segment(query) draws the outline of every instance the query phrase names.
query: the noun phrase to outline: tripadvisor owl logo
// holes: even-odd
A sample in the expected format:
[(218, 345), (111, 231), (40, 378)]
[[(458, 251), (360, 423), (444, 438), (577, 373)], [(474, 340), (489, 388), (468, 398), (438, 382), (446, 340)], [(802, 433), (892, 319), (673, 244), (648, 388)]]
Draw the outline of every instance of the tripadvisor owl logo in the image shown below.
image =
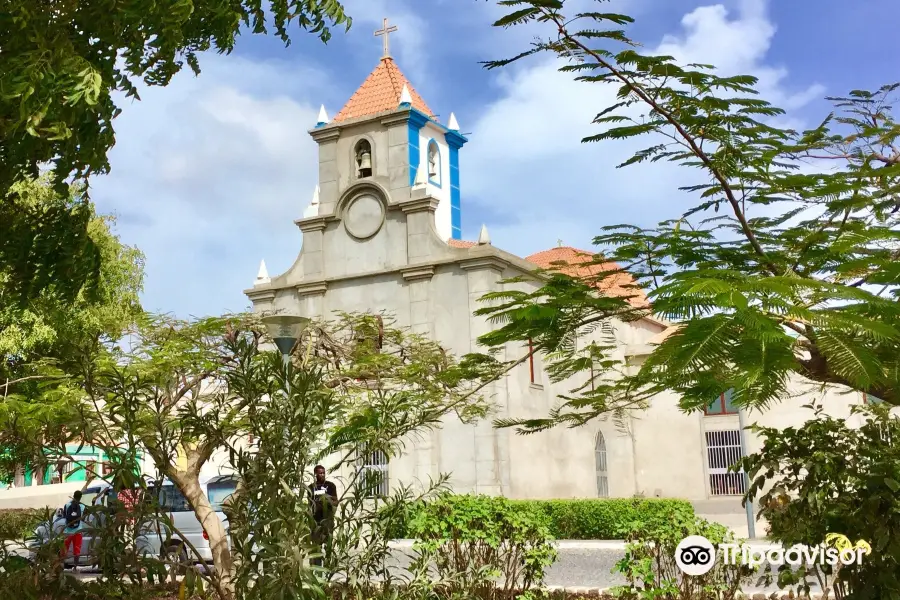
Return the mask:
[[(860, 564), (864, 556), (871, 553), (871, 548), (867, 542), (860, 540), (854, 544), (845, 536), (840, 534), (828, 534), (825, 543), (817, 546), (804, 546), (796, 545), (786, 549), (772, 546), (765, 547), (730, 543), (721, 544), (719, 548), (725, 565), (741, 564), (756, 568), (766, 562), (773, 566), (787, 564), (792, 566), (820, 564), (830, 566)], [(717, 557), (717, 548), (705, 536), (693, 535), (683, 539), (676, 548), (675, 561), (680, 570), (687, 575), (698, 576), (706, 574), (714, 567)]]
[(714, 567), (716, 555), (716, 548), (707, 538), (697, 535), (685, 537), (676, 547), (675, 558), (676, 564), (683, 573), (693, 576), (704, 575)]

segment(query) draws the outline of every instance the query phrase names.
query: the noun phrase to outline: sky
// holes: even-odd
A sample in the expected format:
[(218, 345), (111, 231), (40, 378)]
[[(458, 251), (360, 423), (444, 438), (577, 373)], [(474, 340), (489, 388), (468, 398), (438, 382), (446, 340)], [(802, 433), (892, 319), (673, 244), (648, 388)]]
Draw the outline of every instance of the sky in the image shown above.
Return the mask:
[[(549, 56), (532, 58), (498, 70), (486, 70), (480, 62), (511, 56), (527, 48), (536, 35), (553, 33), (536, 26), (500, 30), (491, 24), (508, 10), (488, 0), (344, 0), (353, 23), (349, 33), (337, 28), (328, 45), (297, 29), (288, 48), (273, 36), (241, 35), (235, 51), (227, 56), (211, 53), (201, 57), (201, 76), (183, 70), (166, 88), (140, 88), (141, 101), (125, 100), (115, 124), (117, 142), (110, 154), (111, 172), (92, 181), (92, 197), (101, 213), (117, 216), (115, 231), (124, 243), (140, 248), (147, 256), (143, 308), (187, 318), (248, 309), (249, 302), (242, 290), (251, 287), (263, 258), (272, 277), (288, 269), (301, 249), (301, 234), (295, 224), (312, 197), (317, 177), (317, 146), (307, 133), (314, 125), (321, 104), (332, 118), (378, 63), (382, 41), (373, 35), (386, 17), (399, 28), (389, 39), (395, 62), (443, 123), (453, 111), (469, 141), (460, 152), (463, 239), (476, 239), (482, 224), (487, 225), (493, 245), (523, 257), (559, 244), (587, 249), (604, 226), (625, 223), (647, 226), (678, 216), (693, 200), (678, 187), (697, 182), (694, 174), (664, 163), (615, 168), (642, 144), (631, 141), (583, 144), (580, 139), (599, 130), (590, 121), (614, 100), (614, 87), (576, 82)], [(764, 98), (788, 111), (782, 122), (797, 127), (817, 125), (830, 109), (825, 97), (900, 81), (900, 67), (887, 44), (900, 17), (900, 4), (892, 0), (860, 0), (851, 4), (834, 0), (613, 0), (598, 7), (596, 0), (568, 0), (571, 8), (625, 13), (637, 19), (627, 32), (648, 51), (669, 54), (681, 61), (716, 65), (725, 74), (755, 74)]]

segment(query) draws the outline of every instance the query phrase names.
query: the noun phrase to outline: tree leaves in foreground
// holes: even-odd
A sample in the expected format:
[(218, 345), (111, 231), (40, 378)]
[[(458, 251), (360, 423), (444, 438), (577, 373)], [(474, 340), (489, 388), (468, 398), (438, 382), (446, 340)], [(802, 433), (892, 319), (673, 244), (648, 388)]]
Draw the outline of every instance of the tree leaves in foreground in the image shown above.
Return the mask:
[(328, 42), (332, 26), (351, 23), (338, 0), (170, 0), (151, 2), (140, 0), (63, 0), (59, 1), (7, 0), (0, 11), (0, 221), (5, 229), (0, 249), (0, 264), (15, 266), (15, 280), (26, 283), (17, 290), (28, 300), (52, 280), (75, 296), (85, 284), (96, 284), (97, 251), (86, 232), (89, 212), (83, 203), (47, 208), (42, 213), (22, 212), (9, 188), (24, 177), (37, 177), (42, 164), (52, 166), (57, 194), (66, 195), (70, 177), (80, 180), (109, 171), (108, 153), (115, 142), (113, 120), (121, 111), (113, 93), (139, 100), (136, 83), (165, 87), (186, 63), (195, 74), (200, 73), (199, 56), (204, 52), (231, 53), (239, 33), (265, 34), (271, 30), (286, 44), (291, 43), (289, 29), (293, 24)]
[[(51, 279), (26, 303), (19, 302), (20, 286), (29, 284), (16, 278), (15, 268), (0, 260), (0, 398), (0, 446), (4, 452), (0, 465), (0, 479), (7, 480), (28, 461), (33, 468), (41, 466), (44, 446), (63, 447), (74, 435), (70, 423), (77, 418), (81, 395), (78, 385), (70, 388), (71, 377), (83, 370), (84, 361), (120, 337), (142, 314), (139, 297), (143, 282), (144, 255), (135, 248), (122, 244), (112, 229), (114, 222), (111, 218), (96, 215), (93, 207), (74, 186), (65, 197), (58, 195), (45, 177), (38, 180), (25, 180), (15, 184), (16, 203), (24, 212), (8, 215), (13, 223), (30, 215), (53, 213), (57, 208), (83, 202), (87, 236), (97, 251), (97, 286), (90, 292), (83, 289), (72, 298), (66, 286)], [(4, 246), (9, 238), (3, 238), (0, 246)]]
[[(615, 261), (621, 266), (585, 281), (559, 282), (560, 275), (533, 292), (508, 292), (489, 295), (494, 304), (478, 310), (503, 326), (481, 339), (491, 346), (532, 339), (534, 350), (547, 353), (559, 381), (579, 371), (587, 379), (545, 419), (504, 421), (497, 424), (532, 431), (563, 423), (577, 425), (622, 408), (641, 405), (662, 391), (678, 392), (685, 410), (699, 410), (725, 390), (733, 389), (736, 406), (764, 407), (785, 397), (789, 380), (794, 377), (864, 391), (895, 405), (900, 403), (900, 261), (900, 132), (893, 106), (898, 94), (898, 84), (830, 99), (835, 108), (817, 127), (800, 132), (777, 125), (783, 111), (758, 97), (754, 76), (722, 76), (711, 65), (680, 65), (673, 57), (644, 55), (625, 32), (630, 16), (595, 12), (573, 14), (564, 0), (499, 1), (516, 10), (494, 24), (499, 27), (545, 26), (549, 37), (514, 58), (486, 63), (494, 69), (542, 52), (557, 56), (562, 70), (588, 86), (615, 85), (609, 104), (597, 106), (594, 124), (602, 127), (583, 142), (645, 139), (647, 146), (622, 162), (621, 167), (666, 161), (697, 172), (697, 184), (679, 189), (694, 199), (691, 209), (648, 228), (636, 225), (609, 226), (593, 241), (601, 248), (597, 261)], [(648, 293), (653, 313), (677, 324), (679, 329), (658, 345), (635, 373), (610, 347), (574, 342), (587, 339), (588, 330), (609, 319), (636, 320), (650, 312), (620, 296), (602, 302), (586, 299), (593, 288), (625, 271)]]

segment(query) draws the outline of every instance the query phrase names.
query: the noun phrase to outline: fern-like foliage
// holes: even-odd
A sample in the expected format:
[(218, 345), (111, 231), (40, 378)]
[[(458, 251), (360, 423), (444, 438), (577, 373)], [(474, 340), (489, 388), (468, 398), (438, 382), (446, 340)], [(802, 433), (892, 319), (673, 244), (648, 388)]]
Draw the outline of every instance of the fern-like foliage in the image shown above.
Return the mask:
[(680, 64), (670, 56), (648, 56), (626, 34), (629, 16), (595, 12), (570, 14), (566, 0), (519, 0), (499, 3), (515, 10), (494, 25), (513, 28), (526, 22), (547, 26), (547, 38), (511, 59), (486, 62), (487, 69), (499, 68), (535, 54), (555, 54), (562, 70), (587, 85), (612, 84), (618, 87), (616, 103), (599, 107), (586, 143), (646, 137), (647, 145), (619, 165), (667, 161), (698, 172), (698, 184), (680, 189), (696, 198), (693, 208), (649, 228), (624, 225), (605, 227), (594, 240), (605, 261), (617, 261), (648, 294), (655, 314), (679, 325), (638, 369), (624, 369), (625, 359), (605, 352), (589, 357), (568, 342), (584, 328), (611, 318), (630, 319), (646, 316), (625, 298), (597, 296), (597, 282), (579, 282), (564, 275), (553, 276), (533, 292), (495, 294), (480, 312), (503, 326), (481, 338), (488, 347), (532, 339), (532, 349), (552, 357), (551, 376), (566, 377), (585, 371), (591, 384), (561, 398), (561, 405), (544, 419), (497, 422), (529, 433), (559, 424), (574, 425), (646, 402), (661, 390), (678, 392), (685, 410), (699, 410), (725, 389), (733, 389), (737, 406), (765, 407), (786, 397), (787, 380), (795, 376), (865, 391), (892, 404), (900, 404), (900, 148), (900, 129), (893, 108), (900, 83), (829, 99), (835, 108), (818, 126), (805, 132), (778, 127), (772, 119), (785, 112), (758, 97), (754, 76), (723, 76), (710, 65)]

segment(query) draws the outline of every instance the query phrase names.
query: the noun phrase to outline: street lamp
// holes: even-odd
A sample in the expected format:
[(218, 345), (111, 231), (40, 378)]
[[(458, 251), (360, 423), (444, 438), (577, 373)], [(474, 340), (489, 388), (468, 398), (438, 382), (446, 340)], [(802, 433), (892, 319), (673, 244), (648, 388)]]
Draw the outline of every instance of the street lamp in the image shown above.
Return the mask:
[(286, 363), (290, 360), (290, 353), (300, 337), (302, 332), (310, 321), (310, 319), (302, 316), (289, 314), (274, 314), (263, 317), (262, 320), (266, 326), (269, 334), (273, 339), (277, 347), (281, 353)]

